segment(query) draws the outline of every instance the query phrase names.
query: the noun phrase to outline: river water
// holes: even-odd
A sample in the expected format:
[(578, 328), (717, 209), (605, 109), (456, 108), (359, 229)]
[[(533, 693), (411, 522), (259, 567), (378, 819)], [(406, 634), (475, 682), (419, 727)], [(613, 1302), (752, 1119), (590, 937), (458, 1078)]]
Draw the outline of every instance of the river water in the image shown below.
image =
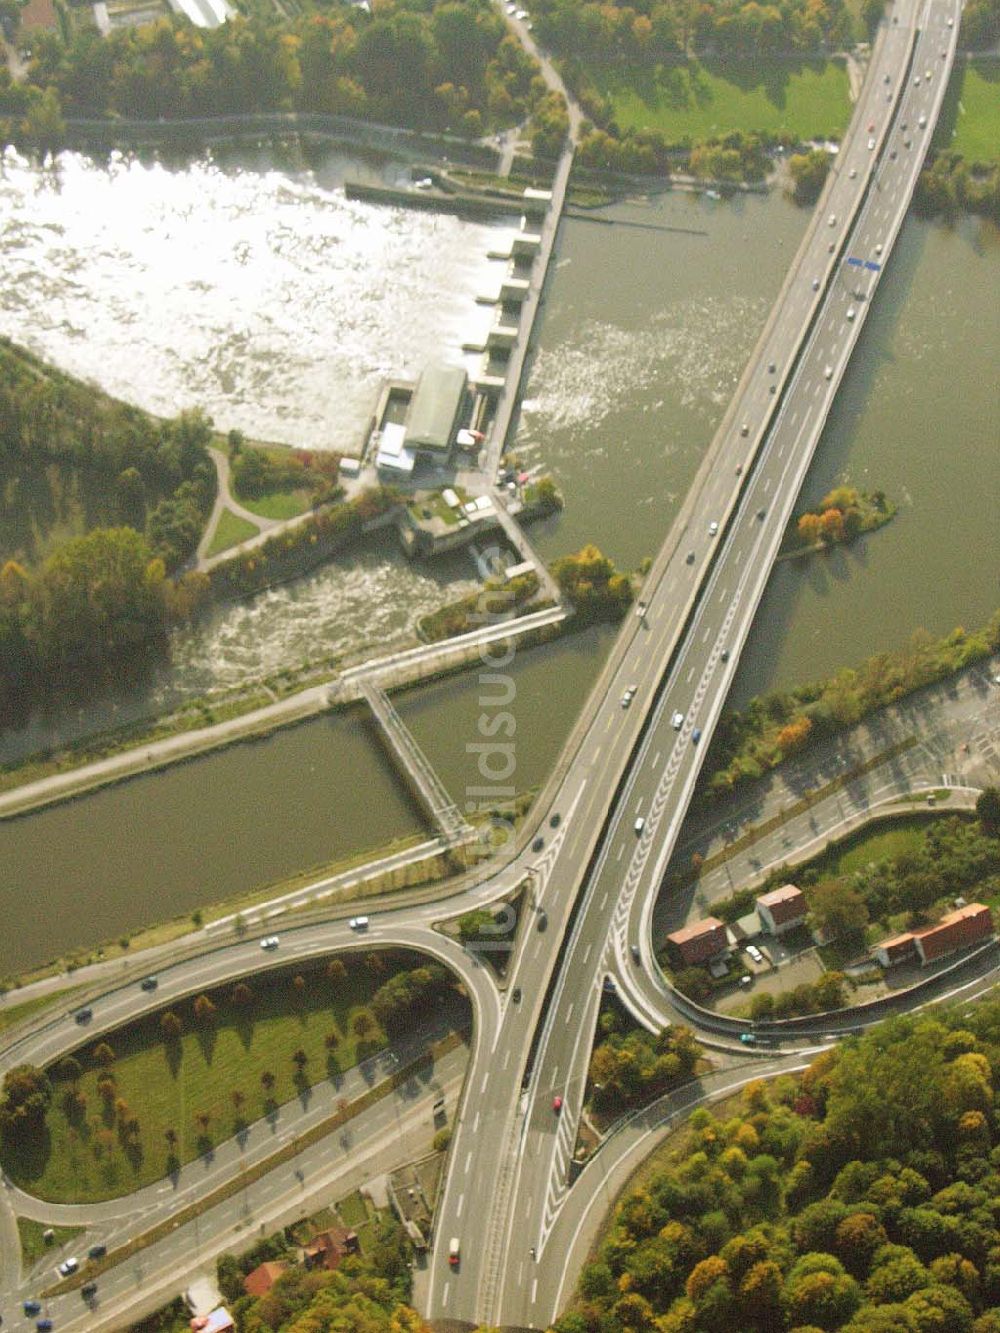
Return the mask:
[[(815, 675), (902, 641), (920, 624), (935, 632), (983, 621), (997, 605), (1000, 406), (995, 369), (1000, 353), (997, 231), (970, 219), (951, 229), (908, 220), (805, 488), (810, 503), (841, 478), (884, 491), (902, 507), (898, 519), (857, 548), (803, 564), (783, 564), (772, 578), (734, 690), (734, 699)], [(546, 559), (595, 541), (626, 568), (656, 551), (711, 436), (797, 244), (806, 217), (778, 194), (721, 204), (676, 195), (618, 206), (608, 214), (625, 225), (563, 224), (516, 443), (523, 460), (551, 467), (567, 497), (566, 511), (532, 531)], [(32, 899), (59, 907), (99, 896), (100, 913), (41, 912), (23, 941), (0, 940), (0, 968), (17, 966), (77, 943), (179, 911), (414, 830), (416, 814), (390, 783), (381, 755), (355, 722), (329, 719), (50, 811), (0, 827), (0, 912)], [(229, 613), (181, 648), (177, 676), (197, 687), (240, 679), (283, 661), (282, 634), (297, 661), (326, 608), (341, 647), (351, 640), (335, 611), (345, 583), (335, 569)], [(517, 787), (537, 786), (543, 780), (605, 656), (612, 635), (605, 631), (582, 635), (515, 658)], [(475, 673), (409, 692), (397, 702), (456, 800), (475, 779), (472, 752), (481, 687)], [(347, 575), (368, 586), (386, 618), (375, 637), (406, 626), (408, 591), (400, 596), (395, 571), (430, 582), (428, 601), (447, 592), (432, 570), (408, 570), (377, 550), (359, 554)], [(277, 420), (278, 402), (264, 401), (260, 411)], [(342, 591), (323, 592), (326, 577)]]

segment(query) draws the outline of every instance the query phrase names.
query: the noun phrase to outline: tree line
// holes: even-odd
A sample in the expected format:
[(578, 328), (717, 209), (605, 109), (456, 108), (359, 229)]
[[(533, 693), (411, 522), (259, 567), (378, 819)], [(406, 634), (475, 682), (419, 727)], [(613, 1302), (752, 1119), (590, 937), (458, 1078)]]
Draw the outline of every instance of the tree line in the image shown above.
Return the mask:
[(835, 1333), (1000, 1333), (1000, 1253), (994, 1204), (1000, 1182), (1000, 1150), (996, 1147), (997, 1077), (1000, 1066), (1000, 1001), (992, 997), (959, 1019), (957, 1015), (892, 1020), (819, 1056), (804, 1073), (752, 1084), (717, 1113), (701, 1108), (688, 1119), (681, 1144), (619, 1202), (595, 1260), (582, 1271), (574, 1306), (555, 1323), (557, 1333)]
[(759, 778), (809, 742), (852, 726), (875, 709), (892, 704), (926, 685), (941, 681), (1000, 650), (1000, 611), (982, 628), (970, 633), (960, 627), (938, 640), (923, 630), (916, 632), (903, 648), (875, 655), (856, 668), (844, 668), (828, 679), (754, 698), (743, 710), (724, 713), (713, 739), (706, 763), (707, 778), (699, 785), (701, 799), (712, 799)]
[(57, 32), (32, 33), (28, 92), (0, 88), (0, 112), (12, 120), (28, 113), (32, 89), (52, 95), (64, 116), (115, 115), (138, 118), (200, 117), (260, 111), (294, 110), (351, 116), (478, 136), (491, 126), (521, 121), (546, 93), (536, 67), (487, 0), (384, 0), (372, 13), (358, 6), (332, 6), (283, 19), (274, 14), (238, 15), (216, 29), (197, 29), (184, 17), (170, 16), (135, 27), (118, 28), (104, 38), (94, 27), (75, 26), (67, 39)]

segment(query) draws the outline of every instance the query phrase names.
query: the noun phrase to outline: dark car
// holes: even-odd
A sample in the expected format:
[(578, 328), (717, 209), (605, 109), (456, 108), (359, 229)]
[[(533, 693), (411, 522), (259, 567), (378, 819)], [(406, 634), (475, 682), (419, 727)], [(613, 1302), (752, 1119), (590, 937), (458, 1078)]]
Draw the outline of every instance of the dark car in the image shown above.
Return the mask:
[(641, 953), (638, 945), (634, 944), (630, 946), (631, 955), (634, 962), (639, 963), (641, 962)]
[(686, 557), (686, 561), (689, 565), (694, 563), (696, 557), (694, 551), (689, 551)]
[(539, 912), (538, 919), (537, 928), (539, 932), (544, 932), (547, 927), (548, 921), (546, 912), (543, 910)]
[(720, 655), (720, 659), (724, 662), (728, 662), (730, 655), (729, 649), (723, 649)]
[(520, 987), (514, 987), (512, 991), (512, 1000), (514, 1004), (520, 1003), (522, 996), (522, 991)]
[(96, 1260), (104, 1257), (107, 1253), (107, 1247), (103, 1244), (95, 1244), (88, 1249), (88, 1258), (92, 1260)]
[(153, 974), (142, 979), (139, 987), (144, 991), (154, 991), (158, 986), (158, 977)]
[(543, 849), (544, 841), (542, 837), (537, 837), (532, 844), (532, 851), (537, 853)]
[(26, 1315), (32, 1316), (38, 1314), (41, 1310), (41, 1303), (36, 1299), (26, 1299), (23, 1303), (23, 1310)]
[(561, 815), (558, 813), (554, 813), (551, 817), (549, 823), (550, 823), (550, 827), (554, 829), (558, 827), (561, 821)]
[(92, 1017), (92, 1009), (88, 1006), (77, 1010), (74, 1015), (75, 1021), (79, 1024), (84, 1024), (89, 1022)]
[(97, 1291), (97, 1283), (94, 1281), (90, 1281), (81, 1286), (81, 1297), (85, 1300), (89, 1300), (94, 1297)]
[(36, 1328), (39, 1333), (48, 1333), (53, 1327), (53, 1323), (51, 1319), (47, 1317), (44, 1317), (36, 1321)]

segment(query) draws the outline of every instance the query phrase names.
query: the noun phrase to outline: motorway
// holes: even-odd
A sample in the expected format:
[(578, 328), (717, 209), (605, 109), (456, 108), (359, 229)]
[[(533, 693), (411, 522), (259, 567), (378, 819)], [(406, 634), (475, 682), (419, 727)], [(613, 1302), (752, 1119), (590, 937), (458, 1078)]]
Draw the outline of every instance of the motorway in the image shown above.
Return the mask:
[[(509, 1013), (488, 1063), (473, 1066), (436, 1228), (438, 1238), (461, 1237), (464, 1253), (458, 1271), (448, 1271), (440, 1243), (427, 1308), (432, 1319), (517, 1327), (545, 1327), (555, 1315), (561, 1252), (551, 1239), (569, 1192), (568, 1176), (603, 980), (612, 971), (627, 989), (635, 947), (647, 974), (653, 966), (649, 917), (713, 727), (821, 429), (912, 194), (950, 69), (959, 12), (955, 4), (932, 9), (911, 4), (897, 3), (877, 42), (858, 105), (817, 212), (711, 451), (712, 470), (702, 473), (651, 577), (646, 614), (622, 656), (551, 809), (561, 822), (537, 859), (537, 910), (547, 913), (546, 935), (521, 950), (511, 979), (530, 1000)], [(631, 684), (648, 721), (640, 738), (617, 698)], [(526, 1088), (519, 1077), (535, 1038)], [(561, 957), (552, 942), (567, 938)]]
[[(474, 1044), (437, 1224), (426, 1312), (434, 1320), (530, 1327), (546, 1326), (558, 1310), (569, 1219), (582, 1208), (583, 1191), (569, 1191), (567, 1180), (603, 979), (612, 973), (639, 1014), (647, 1002), (629, 978), (653, 975), (649, 919), (698, 771), (799, 488), (880, 274), (848, 263), (848, 258), (882, 264), (889, 255), (930, 137), (953, 56), (958, 5), (925, 6), (918, 34), (918, 0), (898, 0), (876, 42), (851, 127), (772, 313), (683, 509), (646, 582), (646, 615), (630, 617), (557, 774), (534, 814), (542, 823), (530, 846), (467, 893), (461, 908), (494, 898), (532, 873), (532, 890), (504, 1000), (483, 967), (430, 926), (443, 915), (441, 903), (375, 917), (363, 942), (342, 922), (296, 928), (283, 933), (278, 963), (352, 947), (394, 943), (428, 950), (455, 970), (467, 986), (475, 1012)], [(156, 1004), (269, 964), (253, 940), (179, 963), (164, 974)], [(41, 1063), (65, 1051), (80, 1031), (63, 1015), (4, 1053), (0, 1070), (23, 1058)], [(95, 1003), (91, 1036), (135, 1015), (142, 999), (133, 983)], [(451, 1271), (445, 1257), (450, 1236), (462, 1238), (462, 1263)], [(660, 984), (659, 1014), (673, 1016), (670, 996)], [(633, 685), (636, 697), (625, 710), (619, 697)], [(65, 1297), (67, 1328), (79, 1322)], [(552, 1110), (556, 1093), (564, 1099), (561, 1115)]]

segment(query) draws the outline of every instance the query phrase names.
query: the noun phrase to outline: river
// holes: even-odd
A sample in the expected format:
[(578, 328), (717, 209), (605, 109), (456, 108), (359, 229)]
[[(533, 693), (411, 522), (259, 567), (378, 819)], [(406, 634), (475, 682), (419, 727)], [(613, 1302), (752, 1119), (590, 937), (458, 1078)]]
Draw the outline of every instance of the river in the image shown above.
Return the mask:
[[(970, 219), (951, 228), (909, 219), (891, 262), (804, 491), (809, 502), (841, 478), (884, 491), (901, 506), (899, 518), (860, 546), (803, 564), (783, 564), (772, 578), (734, 690), (734, 699), (820, 673), (903, 640), (920, 624), (936, 632), (982, 621), (998, 605), (996, 512), (1000, 473), (996, 364), (1000, 356), (1000, 318), (996, 307), (1000, 254), (996, 230)], [(566, 511), (532, 531), (546, 559), (594, 540), (626, 568), (654, 552), (672, 519), (776, 292), (806, 217), (776, 194), (724, 203), (673, 195), (616, 207), (610, 217), (688, 231), (565, 223), (546, 299), (515, 448), (526, 461), (551, 467), (567, 497)], [(51, 904), (21, 942), (0, 941), (0, 970), (295, 872), (310, 864), (412, 832), (415, 814), (389, 783), (379, 751), (344, 719), (326, 720), (65, 806), (0, 828), (0, 851), (6, 869), (0, 911), (30, 900)], [(589, 633), (515, 658), (517, 786), (542, 782), (606, 654), (611, 632)], [(255, 601), (190, 646), (190, 669), (200, 686), (250, 673), (282, 658), (270, 626), (292, 627), (296, 655), (308, 644), (317, 576), (281, 593), (304, 614)], [(480, 683), (473, 674), (407, 692), (398, 703), (456, 800), (475, 777), (467, 744), (474, 738)], [(85, 916), (55, 909), (87, 901)], [(244, 627), (234, 640), (226, 636), (241, 617)]]

